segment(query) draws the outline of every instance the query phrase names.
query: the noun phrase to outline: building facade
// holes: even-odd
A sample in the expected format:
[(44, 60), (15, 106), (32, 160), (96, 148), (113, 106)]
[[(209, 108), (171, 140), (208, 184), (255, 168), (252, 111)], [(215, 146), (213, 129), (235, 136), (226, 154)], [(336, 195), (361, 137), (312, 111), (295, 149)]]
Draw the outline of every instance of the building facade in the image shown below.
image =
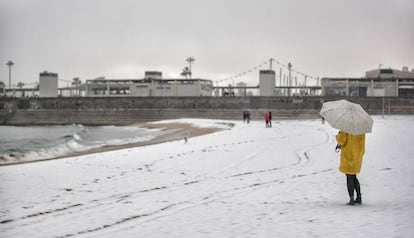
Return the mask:
[(106, 96), (123, 96), (146, 97), (152, 97), (150, 96), (159, 97), (184, 96), (212, 96), (213, 85), (211, 80), (201, 79), (165, 79), (155, 78), (133, 79), (101, 79), (87, 80), (85, 84), (82, 86), (85, 91), (85, 96), (89, 97)]
[(367, 71), (365, 77), (357, 78), (322, 78), (321, 84), (322, 88), (322, 96), (348, 96), (371, 97), (410, 97), (414, 96), (414, 71), (409, 72), (407, 67), (404, 67), (403, 70), (387, 69), (379, 69)]

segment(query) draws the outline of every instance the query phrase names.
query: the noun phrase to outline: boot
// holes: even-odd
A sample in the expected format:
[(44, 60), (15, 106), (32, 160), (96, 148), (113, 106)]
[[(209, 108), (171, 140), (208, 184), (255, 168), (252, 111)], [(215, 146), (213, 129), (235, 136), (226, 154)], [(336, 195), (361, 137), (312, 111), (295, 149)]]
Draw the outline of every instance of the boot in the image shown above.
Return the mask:
[(355, 201), (355, 203), (360, 205), (362, 204), (361, 193), (360, 185), (358, 180), (357, 178), (356, 183), (355, 189), (357, 194)]
[(349, 202), (346, 204), (349, 205), (354, 206), (355, 205), (355, 201), (354, 198), (350, 198)]

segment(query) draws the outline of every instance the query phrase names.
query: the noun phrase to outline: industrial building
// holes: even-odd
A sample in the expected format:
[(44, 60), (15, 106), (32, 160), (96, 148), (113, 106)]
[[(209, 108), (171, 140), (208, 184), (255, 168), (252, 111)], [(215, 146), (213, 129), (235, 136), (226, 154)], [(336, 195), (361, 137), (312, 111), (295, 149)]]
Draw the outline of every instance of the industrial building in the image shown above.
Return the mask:
[(162, 79), (162, 73), (158, 71), (146, 71), (144, 79), (106, 79), (102, 77), (97, 79), (87, 80), (86, 83), (81, 86), (84, 92), (86, 97), (108, 96), (124, 96), (147, 97), (153, 96), (158, 97), (185, 96), (212, 96), (213, 84), (211, 80), (201, 79)]
[(276, 85), (276, 75), (274, 70), (259, 70), (259, 85), (249, 86), (245, 83), (240, 82), (236, 85), (220, 86), (213, 86), (213, 80), (197, 78), (164, 78), (161, 71), (146, 71), (144, 77), (140, 79), (108, 79), (101, 77), (82, 82), (76, 77), (70, 86), (58, 88), (58, 74), (45, 71), (39, 74), (39, 85), (32, 88), (14, 88), (8, 89), (4, 83), (0, 81), (0, 96), (15, 96), (54, 97), (78, 96), (85, 97), (182, 97), (188, 96), (192, 97), (207, 96), (236, 96), (243, 97), (256, 95), (261, 96), (336, 96), (375, 97), (414, 97), (414, 69), (410, 70), (404, 66), (402, 70), (381, 68), (367, 71), (364, 77), (355, 78), (341, 77), (326, 77), (321, 79), (321, 84), (313, 86), (298, 85), (292, 86)]
[(322, 90), (322, 96), (346, 96), (369, 97), (414, 97), (414, 69), (410, 72), (407, 67), (403, 67), (403, 70), (391, 69), (378, 69), (367, 71), (365, 77), (357, 78), (322, 78), (321, 84)]

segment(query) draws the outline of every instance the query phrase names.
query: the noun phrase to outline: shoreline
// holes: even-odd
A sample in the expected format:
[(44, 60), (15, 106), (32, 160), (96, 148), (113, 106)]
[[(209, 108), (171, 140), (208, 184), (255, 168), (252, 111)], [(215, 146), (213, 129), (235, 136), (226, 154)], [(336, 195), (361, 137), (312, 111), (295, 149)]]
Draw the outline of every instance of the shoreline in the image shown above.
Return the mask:
[(219, 131), (224, 129), (216, 128), (202, 128), (194, 126), (188, 123), (146, 123), (142, 124), (134, 124), (131, 126), (139, 126), (144, 128), (153, 129), (160, 129), (165, 132), (165, 133), (147, 141), (126, 144), (120, 145), (108, 145), (84, 151), (79, 152), (75, 152), (65, 155), (50, 158), (34, 160), (22, 161), (15, 161), (7, 163), (0, 163), (0, 167), (7, 166), (17, 165), (41, 162), (53, 160), (62, 159), (86, 155), (106, 152), (151, 145), (159, 144), (172, 141), (180, 140), (184, 140), (185, 137), (190, 138), (204, 135), (212, 133)]

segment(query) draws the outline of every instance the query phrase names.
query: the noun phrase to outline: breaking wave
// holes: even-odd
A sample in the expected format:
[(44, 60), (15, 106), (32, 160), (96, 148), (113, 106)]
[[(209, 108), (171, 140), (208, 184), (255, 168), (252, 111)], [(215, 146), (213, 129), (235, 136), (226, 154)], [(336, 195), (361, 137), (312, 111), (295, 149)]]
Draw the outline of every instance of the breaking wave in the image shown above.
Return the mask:
[(73, 154), (73, 153), (85, 151), (106, 146), (114, 146), (140, 142), (148, 141), (159, 135), (160, 130), (128, 126), (129, 127), (111, 126), (97, 126), (70, 125), (66, 126), (33, 126), (29, 127), (1, 126), (0, 131), (0, 163), (20, 162), (27, 161), (48, 159)]

